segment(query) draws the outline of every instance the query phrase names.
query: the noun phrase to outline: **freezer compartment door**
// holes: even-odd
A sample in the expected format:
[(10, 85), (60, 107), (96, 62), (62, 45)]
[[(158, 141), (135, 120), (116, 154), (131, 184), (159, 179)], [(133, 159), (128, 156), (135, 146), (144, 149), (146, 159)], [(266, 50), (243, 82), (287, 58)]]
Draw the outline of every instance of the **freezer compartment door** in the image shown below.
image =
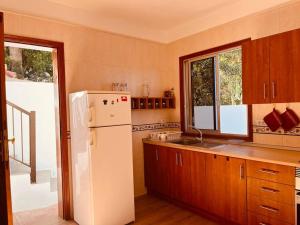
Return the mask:
[(93, 127), (110, 126), (126, 124), (131, 124), (131, 100), (130, 95), (126, 94), (122, 95), (123, 94), (88, 94), (89, 119), (89, 127)]
[(91, 151), (93, 190), (94, 211), (95, 220), (94, 224), (97, 225), (103, 224), (108, 225), (115, 225), (126, 224), (134, 221), (134, 197), (133, 174), (132, 140), (131, 125), (124, 125), (126, 126), (103, 127), (90, 129), (91, 135)]

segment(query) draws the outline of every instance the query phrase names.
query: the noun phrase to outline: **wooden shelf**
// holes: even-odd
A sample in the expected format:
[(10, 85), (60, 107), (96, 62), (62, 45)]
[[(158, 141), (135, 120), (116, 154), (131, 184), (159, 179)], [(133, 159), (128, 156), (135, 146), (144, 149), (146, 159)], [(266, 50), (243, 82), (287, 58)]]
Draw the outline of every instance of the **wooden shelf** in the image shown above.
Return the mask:
[(147, 110), (154, 109), (174, 109), (176, 104), (175, 98), (159, 97), (132, 97), (131, 100), (131, 106), (132, 110), (142, 110), (149, 109)]

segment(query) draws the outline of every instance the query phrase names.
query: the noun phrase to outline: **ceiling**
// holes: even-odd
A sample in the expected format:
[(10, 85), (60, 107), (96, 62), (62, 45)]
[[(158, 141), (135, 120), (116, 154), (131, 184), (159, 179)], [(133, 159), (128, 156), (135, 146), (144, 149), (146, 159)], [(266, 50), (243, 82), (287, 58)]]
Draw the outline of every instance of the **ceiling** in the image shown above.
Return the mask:
[(20, 4), (20, 0), (1, 0), (0, 5), (0, 10), (18, 12), (34, 16), (38, 16), (62, 21), (94, 28), (106, 31), (145, 39), (164, 43), (168, 43), (176, 40), (247, 15), (270, 8), (289, 1), (290, 0), (188, 0), (91, 0), (26, 0), (26, 4)]

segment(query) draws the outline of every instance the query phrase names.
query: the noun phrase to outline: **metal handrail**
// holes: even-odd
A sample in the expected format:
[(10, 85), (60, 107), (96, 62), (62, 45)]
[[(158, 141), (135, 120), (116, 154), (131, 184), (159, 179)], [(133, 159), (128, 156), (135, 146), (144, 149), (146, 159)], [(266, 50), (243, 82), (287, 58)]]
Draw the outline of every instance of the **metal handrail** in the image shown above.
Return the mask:
[(31, 112), (28, 111), (24, 109), (19, 106), (18, 106), (15, 104), (9, 101), (5, 101), (8, 103), (6, 104), (12, 107), (25, 114), (30, 115)]
[[(11, 107), (12, 113), (12, 127), (13, 139), (15, 136), (15, 127), (16, 123), (14, 115), (15, 110), (20, 112), (21, 114), (20, 118), (21, 118), (20, 122), (21, 132), (21, 157), (17, 157), (16, 154), (16, 149), (15, 142), (12, 142), (13, 148), (13, 154), (10, 154), (10, 158), (28, 167), (30, 167), (31, 170), (30, 175), (31, 179), (31, 183), (36, 183), (36, 124), (36, 112), (34, 111), (28, 111), (15, 104), (11, 102), (7, 101), (7, 105)], [(30, 148), (29, 155), (29, 163), (24, 161), (24, 151), (23, 130), (24, 128), (23, 123), (23, 114), (27, 115), (29, 119), (29, 139), (30, 137), (29, 144), (29, 150)]]

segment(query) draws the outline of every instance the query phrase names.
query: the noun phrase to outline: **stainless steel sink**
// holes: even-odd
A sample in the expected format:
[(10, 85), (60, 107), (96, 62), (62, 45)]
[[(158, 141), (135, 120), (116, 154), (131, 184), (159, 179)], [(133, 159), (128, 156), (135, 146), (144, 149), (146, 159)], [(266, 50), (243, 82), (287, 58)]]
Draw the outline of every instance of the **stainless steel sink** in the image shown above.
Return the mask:
[(182, 145), (186, 145), (198, 147), (207, 148), (212, 148), (223, 145), (222, 143), (217, 143), (207, 142), (205, 141), (201, 142), (201, 141), (197, 139), (192, 139), (192, 138), (190, 139), (182, 139), (171, 141), (170, 143), (178, 144)]
[(183, 145), (188, 145), (201, 144), (201, 141), (196, 139), (178, 139), (180, 140), (176, 140), (169, 142), (171, 143)]
[(224, 144), (218, 143), (204, 142), (200, 143), (196, 143), (191, 145), (197, 147), (209, 148), (212, 148), (223, 145)]

